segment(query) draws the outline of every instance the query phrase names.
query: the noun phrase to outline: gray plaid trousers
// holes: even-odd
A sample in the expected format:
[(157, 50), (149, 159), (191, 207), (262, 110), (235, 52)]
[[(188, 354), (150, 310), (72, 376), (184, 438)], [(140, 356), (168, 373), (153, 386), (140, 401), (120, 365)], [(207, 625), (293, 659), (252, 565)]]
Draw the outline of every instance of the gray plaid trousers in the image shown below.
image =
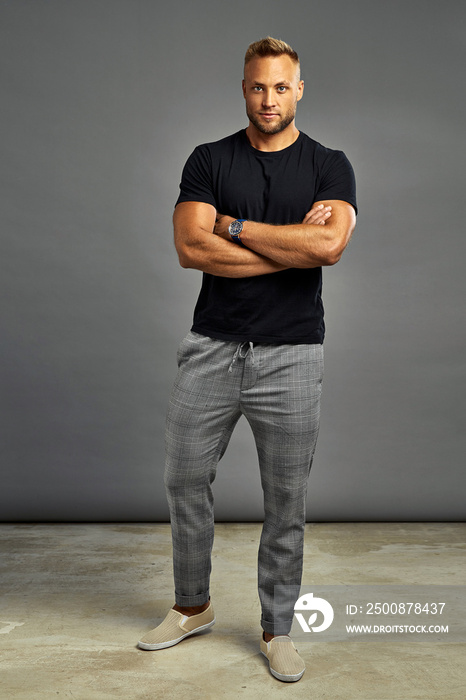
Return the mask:
[(278, 616), (274, 608), (274, 586), (294, 588), (298, 596), (302, 569), (306, 490), (318, 432), (323, 371), (323, 346), (318, 344), (281, 345), (226, 342), (189, 332), (180, 345), (177, 358), (179, 368), (168, 407), (166, 430), (166, 461), (165, 480), (171, 520), (176, 603), (182, 606), (200, 605), (208, 601), (214, 526), (214, 512), (211, 485), (215, 477), (217, 464), (225, 451), (234, 428), (241, 415), (245, 416), (252, 429), (257, 448), (264, 499), (264, 519), (258, 557), (258, 582), (262, 613), (261, 624), (264, 630), (273, 634), (288, 634), (292, 622), (294, 598)]

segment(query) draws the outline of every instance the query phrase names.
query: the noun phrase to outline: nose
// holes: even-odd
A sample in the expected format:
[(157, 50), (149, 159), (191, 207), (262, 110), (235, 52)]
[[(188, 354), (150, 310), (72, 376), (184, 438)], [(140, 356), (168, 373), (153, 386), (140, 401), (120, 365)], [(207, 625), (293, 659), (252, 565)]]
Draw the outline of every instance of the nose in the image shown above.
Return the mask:
[(273, 107), (275, 104), (275, 94), (272, 88), (268, 90), (264, 90), (263, 94), (263, 98), (262, 102), (264, 107)]

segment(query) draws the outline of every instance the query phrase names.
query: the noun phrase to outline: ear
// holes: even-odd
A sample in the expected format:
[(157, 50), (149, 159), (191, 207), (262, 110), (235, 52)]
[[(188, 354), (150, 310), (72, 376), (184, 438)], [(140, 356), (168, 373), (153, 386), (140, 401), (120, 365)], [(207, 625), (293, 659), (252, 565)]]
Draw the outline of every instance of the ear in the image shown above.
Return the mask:
[(242, 86), (243, 96), (245, 99), (246, 95), (246, 86), (244, 78), (242, 81)]
[(304, 81), (302, 80), (300, 80), (298, 84), (298, 90), (297, 97), (297, 101), (301, 100), (302, 96), (303, 96), (304, 86)]

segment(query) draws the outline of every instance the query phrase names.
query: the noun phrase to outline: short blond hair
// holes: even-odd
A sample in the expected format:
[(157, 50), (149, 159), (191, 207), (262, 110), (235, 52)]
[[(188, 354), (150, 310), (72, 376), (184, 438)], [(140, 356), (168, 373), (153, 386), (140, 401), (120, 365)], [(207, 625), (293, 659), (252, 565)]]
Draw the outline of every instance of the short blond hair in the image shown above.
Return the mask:
[(261, 57), (287, 55), (299, 66), (300, 62), (297, 52), (288, 44), (282, 40), (267, 36), (267, 37), (258, 41), (251, 43), (246, 52), (244, 61), (245, 67), (254, 57)]

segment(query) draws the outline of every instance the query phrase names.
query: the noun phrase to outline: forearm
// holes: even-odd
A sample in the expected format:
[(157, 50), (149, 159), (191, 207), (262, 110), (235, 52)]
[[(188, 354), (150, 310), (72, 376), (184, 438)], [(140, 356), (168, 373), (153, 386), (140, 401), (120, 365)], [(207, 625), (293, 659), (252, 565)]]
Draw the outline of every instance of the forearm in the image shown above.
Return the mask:
[[(285, 225), (273, 225), (250, 221), (244, 222), (240, 240), (250, 249), (287, 267), (300, 268), (310, 268), (336, 264), (340, 258), (351, 236), (355, 226), (355, 212), (351, 204), (338, 200), (330, 200), (325, 203), (315, 203), (301, 223)], [(225, 240), (231, 239), (228, 228), (233, 218), (218, 214), (214, 231), (217, 235)]]
[(245, 246), (258, 253), (289, 267), (300, 268), (311, 268), (332, 264), (332, 236), (328, 233), (330, 227), (310, 224), (301, 224), (278, 226), (249, 221), (244, 224), (241, 239)]
[(188, 243), (186, 237), (182, 246), (177, 247), (181, 267), (195, 269), (221, 277), (248, 277), (269, 274), (286, 269), (287, 266), (266, 257), (252, 250), (242, 247), (231, 241), (225, 240), (207, 232), (197, 236), (194, 240), (190, 238)]

